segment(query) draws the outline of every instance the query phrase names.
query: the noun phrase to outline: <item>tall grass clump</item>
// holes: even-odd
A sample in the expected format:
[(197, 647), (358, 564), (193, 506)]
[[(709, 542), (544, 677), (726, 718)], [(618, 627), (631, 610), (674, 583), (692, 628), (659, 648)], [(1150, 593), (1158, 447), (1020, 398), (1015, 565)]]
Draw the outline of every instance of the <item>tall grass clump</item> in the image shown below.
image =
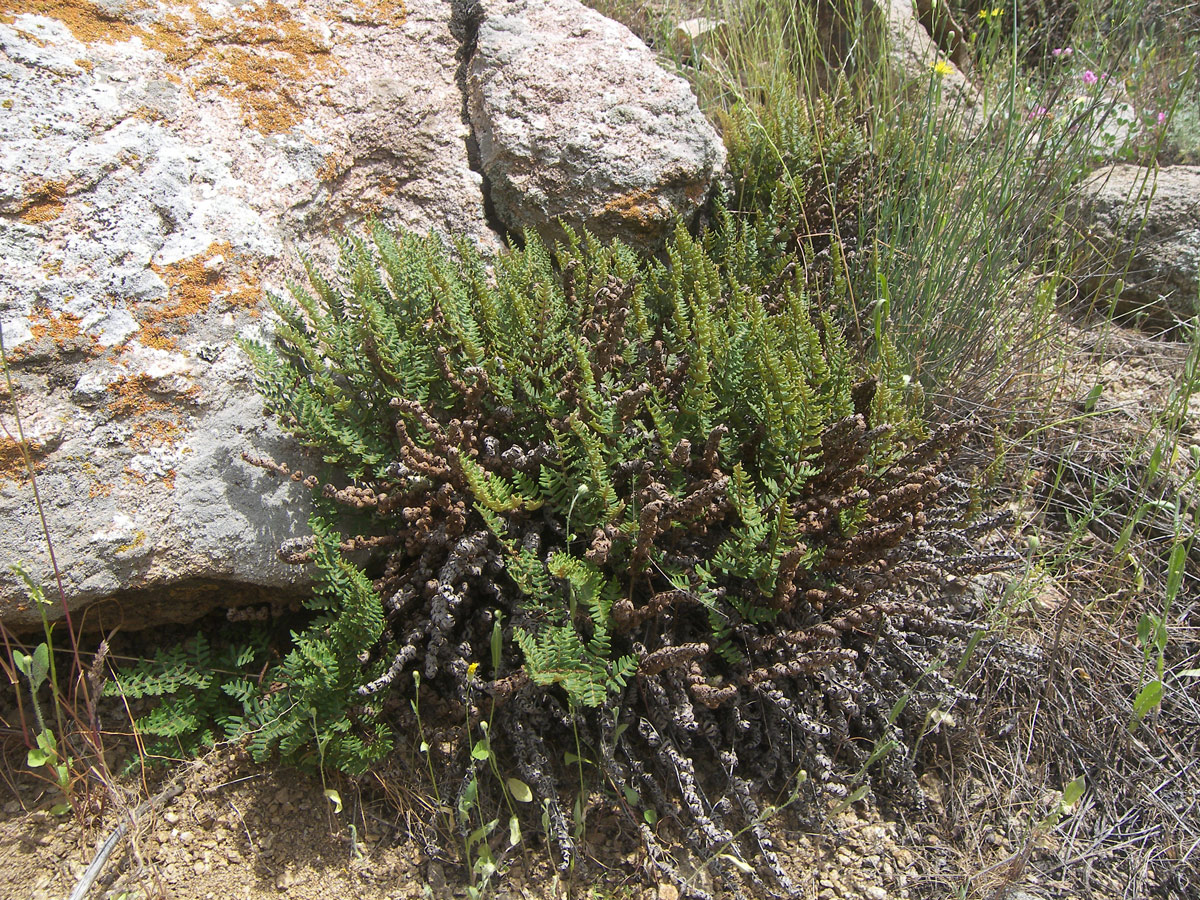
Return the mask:
[[(765, 0), (745, 4), (713, 0), (687, 6), (637, 4), (637, 23), (669, 53), (680, 53), (670, 27), (683, 16), (695, 14), (726, 22), (725, 28), (679, 56), (680, 71), (690, 78), (702, 103), (720, 122), (734, 154), (748, 128), (764, 131), (763, 151), (777, 157), (770, 170), (787, 189), (815, 173), (798, 171), (793, 160), (819, 160), (825, 189), (842, 190), (838, 129), (812, 126), (836, 118), (859, 123), (867, 141), (853, 178), (860, 201), (849, 234), (842, 198), (829, 196), (839, 214), (811, 222), (813, 238), (832, 221), (838, 226), (840, 249), (853, 256), (843, 267), (848, 282), (843, 317), (868, 354), (893, 352), (938, 407), (956, 411), (1026, 405), (1062, 366), (1054, 303), (1071, 298), (1080, 279), (1105, 263), (1086, 248), (1068, 213), (1084, 176), (1108, 158), (1131, 158), (1159, 145), (1167, 102), (1127, 97), (1126, 77), (1145, 77), (1145, 0), (1082, 7), (1069, 17), (1043, 11), (950, 4), (957, 21), (966, 23), (975, 98), (944, 89), (942, 69), (934, 65), (915, 85), (887, 63), (878, 11), (860, 4), (802, 4)], [(1061, 32), (1062, 46), (1042, 46), (1032, 35), (1049, 15)], [(788, 111), (790, 93), (797, 96), (805, 126), (787, 127)], [(875, 322), (887, 318), (893, 347), (877, 340)], [(629, 5), (610, 1), (600, 7), (617, 16), (636, 13)], [(1171, 82), (1178, 95), (1191, 82), (1185, 69)]]

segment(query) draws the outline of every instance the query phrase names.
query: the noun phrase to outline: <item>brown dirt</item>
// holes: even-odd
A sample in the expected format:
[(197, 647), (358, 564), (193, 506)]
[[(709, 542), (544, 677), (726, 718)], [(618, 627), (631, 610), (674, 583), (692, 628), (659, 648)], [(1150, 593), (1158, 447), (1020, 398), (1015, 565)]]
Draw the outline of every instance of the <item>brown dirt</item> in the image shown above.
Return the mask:
[[(115, 898), (162, 897), (174, 900), (276, 897), (309, 900), (464, 896), (468, 882), (454, 837), (429, 826), (439, 813), (402, 782), (383, 772), (357, 786), (340, 777), (327, 782), (295, 770), (257, 766), (238, 748), (223, 748), (174, 770), (182, 792), (156, 809), (141, 812), (131, 838), (124, 839), (89, 896)], [(0, 896), (56, 899), (67, 895), (107, 837), (143, 798), (162, 789), (124, 778), (111, 789), (95, 788), (97, 803), (105, 793), (102, 810), (82, 824), (77, 814), (53, 815), (46, 809), (61, 798), (56, 789), (10, 769), (10, 783), (19, 793), (4, 804), (0, 830)], [(906, 847), (901, 823), (884, 821), (874, 810), (859, 807), (839, 814), (822, 834), (795, 834), (784, 849), (804, 898), (918, 898), (931, 895), (922, 887), (942, 879), (929, 854), (952, 855), (935, 835), (918, 839), (917, 848)], [(631, 844), (611, 815), (596, 807), (588, 873), (557, 879), (537, 846), (514, 856), (491, 887), (494, 897), (542, 898), (585, 895), (602, 887), (608, 897), (653, 900), (674, 897), (674, 887), (647, 879), (641, 854), (612, 852)], [(344, 804), (340, 815), (325, 792), (335, 789)], [(76, 789), (77, 806), (88, 803)], [(703, 870), (696, 879), (708, 887)]]

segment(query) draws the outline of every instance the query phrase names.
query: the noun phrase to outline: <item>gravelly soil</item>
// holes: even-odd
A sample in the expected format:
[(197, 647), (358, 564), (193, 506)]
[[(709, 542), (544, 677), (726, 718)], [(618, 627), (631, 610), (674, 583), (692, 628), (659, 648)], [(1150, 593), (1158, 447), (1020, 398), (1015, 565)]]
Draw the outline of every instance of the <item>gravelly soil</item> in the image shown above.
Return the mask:
[[(144, 818), (114, 854), (89, 897), (163, 897), (175, 900), (276, 897), (312, 900), (466, 896), (468, 882), (459, 859), (430, 857), (406, 831), (406, 811), (393, 808), (390, 817), (379, 816), (385, 804), (366, 802), (365, 794), (341, 785), (342, 813), (336, 814), (319, 778), (286, 769), (262, 770), (237, 750), (216, 751), (177, 772), (183, 792)], [(929, 823), (920, 828), (882, 819), (875, 810), (858, 806), (835, 817), (824, 835), (792, 834), (783, 852), (801, 890), (800, 897), (882, 900), (946, 896), (963, 855)], [(121, 817), (113, 803), (86, 827), (70, 814), (57, 818), (44, 811), (21, 812), (19, 800), (9, 800), (0, 827), (0, 897), (65, 898)], [(494, 897), (540, 898), (595, 895), (601, 887), (611, 896), (636, 900), (673, 900), (677, 888), (647, 880), (639, 854), (612, 855), (603, 845), (593, 845), (591, 870), (584, 876), (558, 880), (533, 847), (526, 856), (518, 856), (492, 885)], [(923, 781), (936, 817), (940, 782), (931, 775)], [(991, 845), (1000, 862), (1012, 846), (1007, 837), (996, 835)], [(35, 784), (23, 778), (27, 802), (38, 800)], [(43, 806), (56, 799), (48, 790), (40, 799)], [(710, 887), (703, 871), (696, 882)]]

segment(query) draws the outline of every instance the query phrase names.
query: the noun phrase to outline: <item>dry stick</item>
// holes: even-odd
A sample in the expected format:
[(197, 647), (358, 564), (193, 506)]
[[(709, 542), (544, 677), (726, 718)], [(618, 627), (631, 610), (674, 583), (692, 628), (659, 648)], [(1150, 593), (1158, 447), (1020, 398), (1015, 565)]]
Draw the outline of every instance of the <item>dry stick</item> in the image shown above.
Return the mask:
[(184, 781), (181, 774), (152, 798), (142, 803), (128, 816), (128, 820), (120, 823), (102, 846), (91, 863), (85, 871), (69, 896), (68, 900), (83, 900), (93, 883), (97, 879), (111, 854), (121, 839), (128, 831), (131, 823), (136, 825), (138, 818), (164, 804), (182, 792), (184, 788)]

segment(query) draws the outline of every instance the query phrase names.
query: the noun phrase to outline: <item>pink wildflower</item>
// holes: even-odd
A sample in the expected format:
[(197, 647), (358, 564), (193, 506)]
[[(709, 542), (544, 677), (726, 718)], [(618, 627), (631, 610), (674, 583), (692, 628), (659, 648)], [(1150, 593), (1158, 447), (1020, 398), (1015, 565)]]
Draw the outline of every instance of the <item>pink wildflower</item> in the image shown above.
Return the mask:
[(1031, 121), (1037, 119), (1046, 118), (1050, 115), (1048, 109), (1044, 106), (1038, 106), (1035, 110), (1031, 110), (1027, 115), (1027, 119)]
[(1162, 111), (1158, 112), (1156, 117), (1156, 121), (1159, 126), (1163, 126), (1166, 122), (1167, 118), (1167, 113)]
[(1098, 81), (1098, 77), (1092, 70), (1087, 70), (1083, 73), (1082, 78), (1083, 82), (1088, 85), (1095, 85)]
[(1073, 48), (1068, 47), (1064, 48), (1054, 48), (1051, 54), (1055, 57), (1069, 57), (1073, 55)]

